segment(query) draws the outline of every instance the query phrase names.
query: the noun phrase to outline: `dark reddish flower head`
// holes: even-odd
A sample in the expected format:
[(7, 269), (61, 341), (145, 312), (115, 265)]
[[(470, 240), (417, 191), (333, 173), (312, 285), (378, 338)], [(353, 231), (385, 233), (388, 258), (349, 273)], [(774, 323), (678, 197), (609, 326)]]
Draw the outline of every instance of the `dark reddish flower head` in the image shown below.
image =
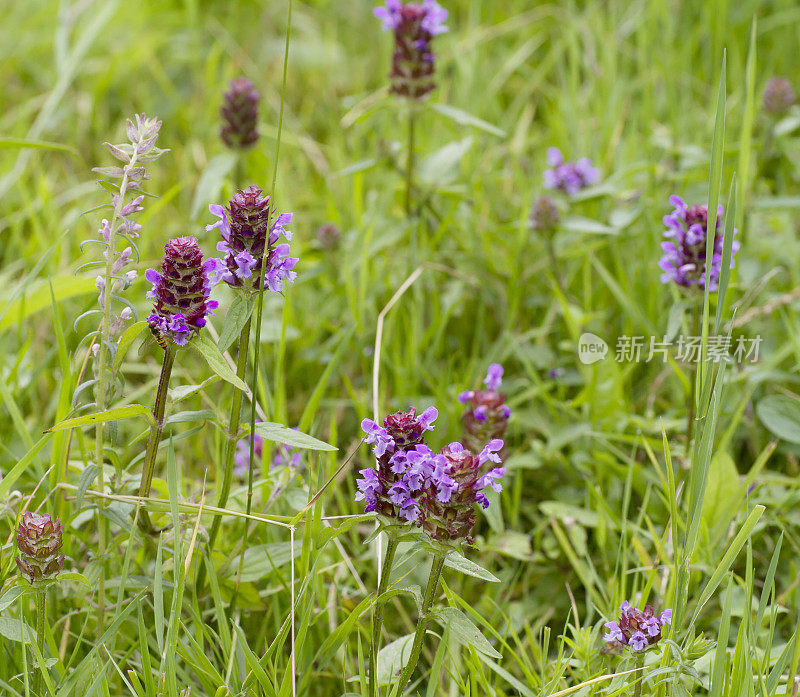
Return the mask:
[(53, 520), (50, 515), (25, 512), (22, 517), (18, 526), (16, 536), (16, 543), (19, 554), (16, 558), (16, 563), (21, 574), (30, 584), (51, 578), (57, 574), (63, 567), (64, 555), (60, 553), (63, 542), (61, 520)]
[(257, 125), (260, 94), (249, 79), (242, 77), (231, 80), (229, 91), (225, 93), (223, 103), (220, 110), (223, 123), (220, 134), (221, 139), (228, 147), (241, 149), (251, 147), (258, 139), (259, 135)]
[(433, 79), (435, 58), (430, 46), (433, 37), (448, 30), (444, 23), (448, 13), (434, 0), (425, 0), (421, 3), (412, 2), (403, 4), (400, 0), (387, 0), (385, 6), (375, 8), (374, 15), (381, 19), (384, 31), (393, 31), (395, 38), (395, 48), (390, 76), (391, 92), (417, 100), (424, 98), (435, 86)]
[(154, 309), (148, 320), (149, 324), (177, 345), (182, 346), (207, 323), (207, 315), (211, 315), (219, 303), (208, 299), (213, 284), (211, 276), (216, 260), (204, 260), (197, 239), (193, 237), (182, 237), (168, 241), (164, 249), (164, 256), (159, 271), (148, 269), (144, 277), (154, 285), (146, 296), (154, 299)]
[(282, 235), (288, 242), (292, 237), (292, 233), (284, 227), (292, 221), (292, 213), (278, 213), (272, 219), (271, 201), (257, 185), (252, 185), (236, 192), (226, 208), (214, 203), (208, 208), (220, 220), (206, 227), (208, 231), (219, 228), (222, 239), (217, 245), (217, 249), (226, 255), (220, 260), (215, 260), (214, 277), (238, 289), (256, 292), (260, 287), (260, 272), (263, 267), (264, 287), (274, 292), (280, 292), (285, 282), (292, 283), (298, 275), (293, 270), (299, 259), (291, 257), (289, 243), (277, 243)]

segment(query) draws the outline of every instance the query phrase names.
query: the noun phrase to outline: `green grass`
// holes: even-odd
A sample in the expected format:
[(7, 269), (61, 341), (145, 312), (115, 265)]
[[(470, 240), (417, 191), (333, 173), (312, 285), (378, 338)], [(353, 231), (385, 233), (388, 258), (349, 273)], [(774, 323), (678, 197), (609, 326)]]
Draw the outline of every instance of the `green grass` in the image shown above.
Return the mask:
[[(798, 367), (800, 363), (799, 110), (777, 124), (760, 107), (768, 77), (785, 74), (800, 89), (794, 48), (800, 35), (800, 13), (793, 2), (562, 2), (451, 0), (450, 32), (435, 40), (438, 86), (416, 126), (418, 218), (405, 218), (406, 109), (385, 90), (392, 48), (366, 2), (295, 1), (275, 196), (280, 210), (292, 211), (299, 278), (283, 297), (266, 294), (257, 392), (264, 420), (291, 425), (339, 448), (334, 452), (306, 450), (297, 476), (284, 469), (257, 471), (253, 512), (246, 518), (247, 484), (235, 481), (225, 512), (213, 511), (233, 387), (213, 376), (192, 351), (175, 363), (165, 432), (148, 510), (165, 533), (145, 541), (132, 521), (148, 426), (144, 415), (117, 421), (100, 496), (92, 427), (41, 434), (63, 419), (84, 415), (72, 403), (96, 318), (74, 320), (97, 304), (93, 271), (77, 271), (97, 250), (79, 246), (96, 232), (107, 195), (94, 184), (91, 168), (113, 164), (102, 142), (124, 139), (124, 118), (141, 111), (164, 120), (159, 145), (171, 150), (152, 166), (140, 245), (140, 273), (156, 264), (167, 239), (191, 233), (211, 255), (216, 244), (207, 205), (229, 199), (234, 185), (218, 135), (220, 98), (230, 78), (245, 74), (262, 92), (261, 139), (244, 161), (245, 180), (269, 189), (275, 160), (288, 2), (10, 2), (0, 27), (0, 335), (2, 420), (0, 443), (0, 695), (33, 695), (31, 667), (49, 660), (44, 694), (85, 696), (366, 695), (371, 613), (377, 577), (374, 523), (353, 500), (357, 470), (372, 463), (368, 448), (358, 446), (360, 420), (413, 405), (441, 410), (431, 442), (440, 447), (461, 436), (459, 391), (478, 386), (489, 362), (502, 362), (511, 416), (505, 489), (477, 525), (474, 545), (463, 554), (496, 577), (492, 583), (445, 568), (438, 600), (478, 626), (492, 651), (472, 647), (453, 625), (433, 624), (409, 693), (428, 696), (629, 695), (633, 661), (601, 655), (603, 626), (624, 599), (676, 609), (675, 630), (648, 662), (645, 695), (789, 695), (800, 665)], [(674, 192), (690, 202), (722, 201), (742, 243), (720, 302), (710, 293), (704, 317), (708, 332), (762, 338), (759, 362), (701, 370), (695, 396), (692, 371), (679, 361), (624, 363), (613, 361), (617, 337), (691, 333), (680, 292), (658, 281), (662, 221)], [(23, 507), (59, 515), (65, 523), (65, 569), (82, 574), (61, 580), (50, 594), (43, 656), (18, 624), (35, 627), (34, 595), (19, 596), (12, 534)], [(574, 199), (555, 241), (559, 272), (553, 270), (544, 241), (527, 227), (551, 145), (571, 159), (590, 156), (604, 175), (600, 186)], [(425, 587), (430, 555), (401, 544), (387, 600), (383, 645), (415, 632), (418, 610), (409, 586)], [(113, 407), (152, 406), (161, 352), (138, 357), (135, 342), (120, 363), (126, 381)], [(589, 331), (609, 342), (609, 358), (587, 367), (577, 360), (577, 341)], [(320, 248), (314, 231), (328, 221), (343, 231), (338, 250)], [(206, 558), (204, 540), (214, 514), (225, 516), (213, 556)], [(693, 397), (697, 406), (694, 451), (685, 452), (686, 410)], [(138, 280), (126, 295), (146, 318), (145, 284)], [(249, 521), (248, 546), (237, 588), (243, 526)], [(220, 288), (219, 332), (232, 296)], [(199, 565), (206, 565), (208, 582), (200, 593), (194, 584)], [(378, 393), (372, 393), (379, 321)], [(390, 301), (413, 273), (413, 281), (389, 308)], [(105, 557), (97, 539), (107, 529)]]

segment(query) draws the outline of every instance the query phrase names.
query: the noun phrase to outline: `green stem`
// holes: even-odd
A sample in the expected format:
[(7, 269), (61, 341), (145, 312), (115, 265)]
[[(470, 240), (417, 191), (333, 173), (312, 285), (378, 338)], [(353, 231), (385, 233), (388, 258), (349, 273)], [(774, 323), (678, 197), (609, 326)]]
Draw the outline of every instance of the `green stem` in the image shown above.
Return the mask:
[[(36, 595), (37, 601), (37, 621), (36, 625), (37, 637), (37, 644), (44, 659), (45, 641), (46, 605), (47, 598), (45, 589), (37, 589)], [(43, 694), (43, 672), (46, 666), (39, 666), (36, 672), (34, 682), (34, 694), (38, 696)], [(34, 656), (34, 664), (38, 663)]]
[(633, 674), (634, 686), (633, 697), (641, 697), (642, 691), (643, 676), (644, 658), (644, 654), (642, 654), (636, 658), (636, 664), (637, 672)]
[[(121, 216), (128, 184), (128, 173), (136, 165), (138, 154), (138, 143), (133, 149), (130, 162), (123, 167), (123, 174), (119, 188), (119, 193), (110, 224), (110, 232), (104, 272), (103, 309), (100, 337), (96, 394), (97, 412), (103, 412), (107, 409), (106, 394), (106, 382), (108, 362), (108, 348), (110, 340), (112, 291), (117, 222)], [(106, 545), (108, 521), (99, 511), (104, 505), (102, 497), (98, 501), (98, 552), (102, 561), (100, 578), (98, 584), (98, 628), (102, 634), (104, 626), (105, 600)], [(97, 424), (95, 432), (95, 463), (99, 469), (98, 482), (98, 492), (103, 494), (105, 486), (103, 469), (104, 457), (104, 435), (105, 421)]]
[[(141, 481), (138, 495), (143, 498), (148, 498), (150, 491), (158, 449), (165, 421), (165, 407), (170, 377), (177, 349), (169, 343), (164, 352), (164, 357), (153, 410), (154, 423), (151, 427), (146, 450), (145, 462), (142, 471)], [(152, 532), (153, 526), (146, 508), (142, 508), (138, 520), (140, 528), (147, 534)]]
[(373, 615), (370, 649), (369, 697), (377, 697), (379, 688), (377, 684), (377, 656), (383, 617), (384, 600), (380, 598), (386, 591), (398, 543), (395, 539), (390, 536), (381, 568), (381, 576), (377, 591)]
[(445, 559), (445, 553), (439, 552), (434, 556), (429, 579), (424, 596), (416, 631), (409, 660), (398, 682), (398, 696), (403, 693), (413, 674), (417, 664), (426, 632), (430, 607), (435, 596)]
[[(686, 445), (686, 455), (688, 459), (691, 455), (691, 448), (694, 428), (697, 382), (697, 366), (692, 369), (692, 376), (688, 398), (687, 407), (687, 421), (686, 432), (687, 436)], [(690, 328), (690, 332), (698, 330), (700, 320), (699, 315), (700, 309), (696, 302), (692, 310), (692, 316)]]
[(414, 104), (409, 107), (408, 122), (408, 140), (407, 145), (408, 149), (407, 156), (406, 181), (405, 211), (408, 218), (412, 216), (412, 205), (413, 179), (415, 160), (415, 152), (416, 110)]
[[(233, 472), (233, 468), (241, 422), (241, 409), (243, 397), (243, 393), (240, 389), (236, 389), (233, 398), (228, 425), (222, 484), (220, 488), (216, 504), (216, 508), (224, 508), (229, 497)], [(240, 334), (237, 356), (237, 377), (244, 382), (246, 371), (249, 343), (251, 320), (248, 319)], [(209, 558), (212, 553), (220, 529), (222, 517), (216, 514), (211, 527), (207, 547)], [(205, 565), (201, 564), (198, 571), (197, 586), (198, 591), (202, 590), (205, 579)], [(251, 442), (253, 437), (251, 432)], [(253, 464), (251, 459), (251, 469)]]

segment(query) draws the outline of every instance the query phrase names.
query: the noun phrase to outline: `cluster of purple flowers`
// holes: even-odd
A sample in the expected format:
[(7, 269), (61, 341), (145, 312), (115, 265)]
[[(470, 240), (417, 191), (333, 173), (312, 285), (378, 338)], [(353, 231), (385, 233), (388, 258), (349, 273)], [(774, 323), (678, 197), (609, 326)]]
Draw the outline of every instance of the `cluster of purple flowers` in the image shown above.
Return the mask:
[(558, 147), (550, 147), (547, 152), (548, 162), (552, 169), (544, 171), (544, 188), (560, 190), (572, 196), (581, 190), (598, 182), (599, 178), (599, 173), (588, 158), (582, 158), (573, 163), (567, 162)]
[(503, 437), (511, 411), (505, 402), (506, 398), (500, 391), (504, 369), (500, 364), (494, 363), (489, 366), (486, 377), (483, 381), (486, 389), (464, 391), (457, 397), (460, 402), (469, 406), (462, 416), (465, 435), (465, 443), (473, 453), (478, 453), (486, 442)]
[[(302, 456), (300, 452), (295, 452), (292, 446), (284, 444), (277, 444), (273, 452), (270, 469), (275, 469), (281, 467), (288, 467), (295, 470), (300, 467)], [(234, 459), (234, 475), (242, 479), (247, 477), (250, 470), (250, 442), (248, 438), (244, 438), (237, 441)], [(257, 432), (254, 436), (254, 453), (257, 458), (263, 458), (264, 440)]]
[(393, 32), (395, 37), (395, 48), (390, 76), (392, 92), (413, 99), (421, 99), (436, 87), (433, 79), (435, 58), (431, 48), (431, 42), (434, 37), (449, 30), (444, 24), (449, 13), (434, 0), (425, 0), (421, 3), (415, 2), (404, 3), (399, 0), (387, 0), (385, 5), (374, 9), (375, 16), (381, 20), (383, 30)]
[(207, 322), (208, 317), (219, 304), (209, 298), (214, 281), (211, 274), (216, 260), (208, 259), (204, 260), (197, 239), (193, 237), (182, 237), (169, 241), (165, 246), (160, 271), (148, 269), (144, 276), (153, 286), (146, 296), (155, 300), (154, 309), (148, 319), (148, 324), (165, 338), (179, 346), (185, 346), (194, 333), (198, 332)]
[[(707, 271), (706, 250), (708, 227), (708, 209), (706, 205), (695, 205), (689, 206), (679, 197), (673, 194), (669, 202), (676, 207), (672, 213), (664, 217), (663, 221), (667, 228), (662, 235), (669, 239), (661, 244), (663, 252), (659, 265), (663, 272), (661, 279), (662, 283), (674, 282), (680, 286), (688, 288), (704, 289)], [(723, 239), (721, 224), (724, 208), (719, 205), (715, 222), (712, 259), (709, 270), (709, 291), (717, 291), (722, 265)], [(734, 265), (734, 256), (740, 247), (739, 241), (732, 241), (731, 269)]]
[(611, 621), (604, 624), (608, 631), (603, 638), (606, 643), (603, 649), (603, 653), (620, 653), (626, 648), (635, 653), (639, 653), (658, 643), (662, 637), (664, 626), (671, 624), (672, 616), (672, 609), (667, 609), (658, 614), (652, 606), (648, 605), (642, 610), (638, 610), (626, 601), (622, 604), (620, 617), (617, 622)]
[(220, 220), (206, 227), (207, 231), (219, 228), (222, 239), (217, 245), (217, 249), (225, 254), (224, 259), (214, 259), (212, 274), (214, 280), (221, 280), (234, 288), (251, 292), (259, 290), (259, 271), (264, 261), (264, 286), (274, 292), (280, 292), (285, 282), (292, 283), (298, 275), (293, 270), (299, 259), (290, 256), (290, 247), (288, 243), (277, 244), (282, 235), (289, 242), (293, 234), (284, 228), (292, 221), (292, 213), (279, 213), (271, 223), (270, 197), (262, 195), (261, 189), (253, 184), (238, 191), (229, 202), (227, 209), (221, 205), (212, 204), (208, 209)]
[(437, 541), (451, 541), (467, 539), (474, 523), (475, 505), (489, 506), (483, 491), (489, 485), (498, 492), (503, 488), (499, 481), (506, 470), (501, 465), (485, 472), (487, 463), (501, 464), (498, 452), (504, 447), (501, 439), (494, 440), (485, 446), (478, 456), (474, 456), (459, 442), (452, 443), (436, 454), (423, 441), (424, 433), (432, 429), (439, 412), (431, 406), (418, 416), (414, 409), (386, 416), (382, 426), (367, 418), (362, 423), (366, 442), (372, 444), (378, 467), (361, 469), (356, 500), (365, 502), (366, 512), (375, 511), (386, 517), (420, 525)]

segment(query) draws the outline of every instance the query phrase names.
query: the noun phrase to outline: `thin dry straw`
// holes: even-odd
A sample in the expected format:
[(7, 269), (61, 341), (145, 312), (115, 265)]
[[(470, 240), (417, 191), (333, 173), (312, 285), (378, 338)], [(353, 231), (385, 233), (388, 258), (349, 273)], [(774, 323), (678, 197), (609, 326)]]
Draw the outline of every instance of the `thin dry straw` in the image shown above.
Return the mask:
[[(377, 424), (379, 417), (379, 392), (380, 360), (382, 339), (384, 320), (388, 313), (400, 299), (410, 286), (414, 283), (424, 270), (424, 266), (419, 266), (411, 273), (380, 312), (377, 319), (375, 345), (374, 344), (373, 379), (373, 419)], [(382, 554), (382, 545), (381, 538), (379, 534), (376, 539), (376, 549), (378, 576), (377, 580), (379, 585), (381, 580)], [(379, 524), (376, 519), (376, 529)]]

